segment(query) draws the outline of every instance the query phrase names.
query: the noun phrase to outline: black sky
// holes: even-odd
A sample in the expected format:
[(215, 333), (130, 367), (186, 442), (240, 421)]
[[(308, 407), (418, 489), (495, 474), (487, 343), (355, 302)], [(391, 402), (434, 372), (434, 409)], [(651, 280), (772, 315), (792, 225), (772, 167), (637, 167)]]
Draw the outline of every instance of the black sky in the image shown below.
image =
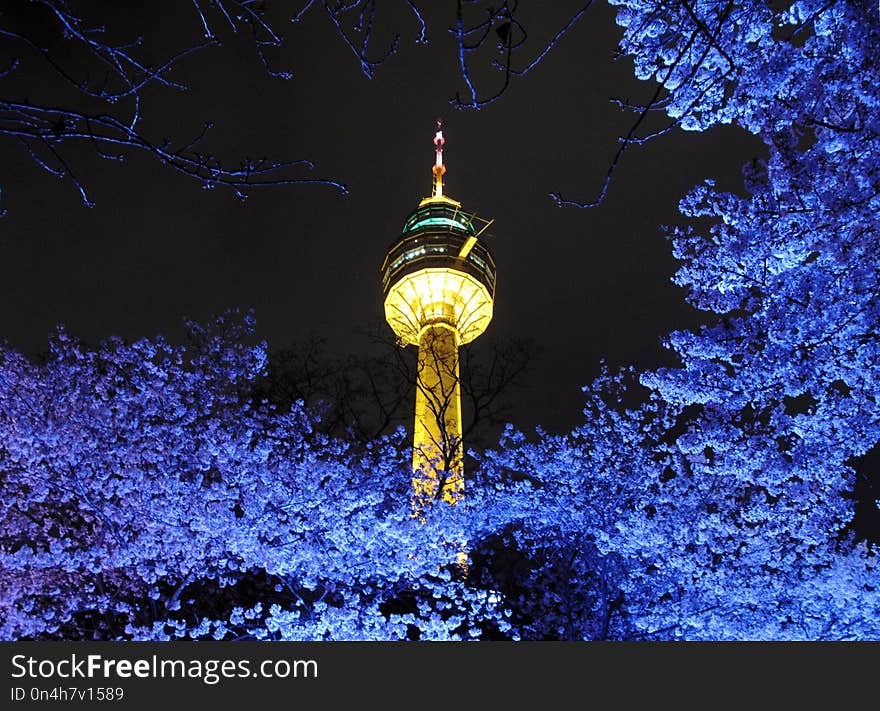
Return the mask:
[[(633, 118), (608, 101), (613, 96), (644, 102), (654, 89), (633, 79), (631, 60), (612, 61), (620, 31), (604, 3), (592, 8), (539, 67), (512, 84), (503, 99), (478, 112), (454, 111), (448, 100), (463, 87), (450, 34), (454, 5), (432, 12), (427, 46), (413, 44), (418, 28), (399, 3), (400, 50), (368, 80), (326, 19), (316, 11), (289, 28), (279, 63), (296, 73), (290, 82), (266, 77), (245, 36), (186, 60), (178, 74), (192, 85), (187, 94), (158, 88), (148, 91), (144, 129), (157, 137), (195, 135), (204, 121), (214, 121), (208, 147), (231, 160), (245, 154), (315, 160), (317, 173), (347, 183), (349, 196), (319, 185), (255, 190), (244, 204), (222, 189), (207, 191), (143, 155), (131, 155), (123, 165), (101, 160), (85, 145), (69, 154), (97, 206), (84, 208), (74, 187), (44, 174), (13, 141), (4, 141), (0, 154), (0, 184), (7, 215), (0, 223), (0, 337), (29, 354), (40, 351), (58, 322), (86, 340), (182, 333), (182, 318), (206, 319), (230, 307), (254, 308), (260, 335), (275, 349), (317, 334), (339, 353), (357, 353), (369, 347), (362, 331), (383, 317), (378, 269), (405, 216), (430, 189), (434, 120), (442, 115), (446, 139), (446, 192), (479, 216), (495, 219), (489, 244), (499, 268), (495, 318), (483, 339), (531, 336), (540, 347), (512, 420), (520, 427), (563, 431), (581, 421), (582, 387), (598, 373), (600, 361), (649, 367), (670, 361), (659, 345), (664, 333), (696, 323), (698, 316), (684, 301), (684, 292), (669, 283), (675, 267), (660, 225), (677, 222), (676, 203), (690, 187), (710, 176), (726, 187), (738, 190), (740, 165), (757, 153), (755, 141), (731, 128), (696, 134), (677, 131), (626, 153), (603, 206), (591, 210), (557, 209), (548, 192), (591, 200)], [(191, 9), (182, 6), (171, 15), (142, 9), (145, 43), (159, 52), (197, 31)], [(528, 20), (535, 48), (577, 8), (562, 2)], [(37, 71), (1, 85), (6, 94), (51, 92)]]

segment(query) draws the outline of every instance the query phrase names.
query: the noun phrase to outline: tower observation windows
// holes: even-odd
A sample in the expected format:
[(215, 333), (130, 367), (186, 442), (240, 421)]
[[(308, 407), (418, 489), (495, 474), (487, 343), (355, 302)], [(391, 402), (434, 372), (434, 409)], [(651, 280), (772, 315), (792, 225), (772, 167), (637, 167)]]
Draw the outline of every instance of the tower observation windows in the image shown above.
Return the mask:
[(478, 234), (474, 226), (474, 216), (463, 212), (456, 204), (435, 203), (423, 205), (415, 210), (405, 221), (401, 237), (390, 246), (382, 268), (383, 288), (386, 296), (393, 283), (404, 276), (423, 269), (455, 269), (470, 275), (484, 285), (490, 296), (495, 294), (495, 264), (485, 245), (477, 240), (461, 258), (462, 249), (467, 241)]
[(417, 209), (407, 218), (402, 231), (404, 235), (420, 232), (432, 229), (446, 228), (452, 231), (459, 231), (470, 235), (475, 232), (472, 216), (462, 212), (459, 208), (444, 204), (430, 204)]

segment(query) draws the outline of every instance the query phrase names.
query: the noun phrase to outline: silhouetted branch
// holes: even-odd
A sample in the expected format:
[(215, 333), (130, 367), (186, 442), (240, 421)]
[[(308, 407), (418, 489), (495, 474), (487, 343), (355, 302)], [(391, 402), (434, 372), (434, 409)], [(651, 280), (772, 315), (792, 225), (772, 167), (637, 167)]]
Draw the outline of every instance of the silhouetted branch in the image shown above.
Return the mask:
[[(322, 0), (321, 5), (343, 42), (356, 57), (365, 76), (372, 79), (375, 69), (396, 53), (399, 45), (400, 35), (395, 34), (386, 48), (377, 55), (373, 55), (371, 44), (375, 27), (377, 4), (374, 0), (355, 0), (351, 2), (341, 2), (333, 3), (326, 0)], [(413, 0), (406, 0), (406, 5), (415, 17), (420, 29), (415, 43), (423, 44), (427, 42), (427, 25), (422, 12)], [(315, 4), (315, 0), (308, 0), (304, 6), (293, 15), (292, 22), (299, 22)]]
[[(283, 39), (266, 14), (263, 4), (249, 0), (192, 0), (192, 4), (205, 36), (155, 61), (146, 61), (146, 44), (137, 27), (112, 28), (116, 33), (130, 32), (135, 38), (117, 41), (100, 16), (93, 17), (88, 6), (76, 9), (62, 0), (37, 0), (20, 6), (20, 14), (5, 10), (0, 16), (0, 47), (10, 55), (9, 64), (0, 73), (0, 79), (15, 77), (26, 63), (35, 73), (47, 68), (44, 79), (30, 80), (28, 85), (56, 94), (58, 99), (0, 97), (0, 135), (16, 139), (39, 166), (54, 176), (68, 178), (81, 194), (84, 204), (93, 205), (87, 193), (85, 177), (78, 176), (64, 147), (79, 142), (88, 143), (102, 158), (122, 161), (129, 151), (147, 152), (174, 170), (200, 182), (204, 188), (229, 187), (241, 199), (254, 187), (320, 183), (347, 193), (345, 186), (334, 179), (307, 175), (315, 166), (308, 160), (286, 161), (245, 157), (235, 166), (209, 153), (196, 150), (211, 123), (190, 142), (155, 141), (138, 128), (146, 102), (144, 91), (148, 86), (187, 91), (187, 82), (169, 75), (183, 60), (207, 48), (221, 46), (214, 24), (221, 23), (234, 33), (249, 29), (258, 58), (270, 76), (288, 79), (292, 73), (272, 68), (266, 50), (281, 46)], [(77, 94), (68, 99), (64, 87), (71, 87)]]
[[(81, 193), (85, 204), (91, 205), (83, 186), (59, 151), (61, 145), (68, 142), (85, 141), (100, 147), (99, 154), (107, 159), (123, 160), (123, 155), (109, 153), (108, 148), (141, 150), (149, 153), (179, 173), (198, 180), (207, 188), (222, 186), (231, 188), (238, 197), (245, 198), (249, 189), (260, 187), (301, 184), (318, 184), (332, 186), (344, 193), (348, 190), (343, 184), (328, 178), (316, 178), (290, 174), (296, 171), (313, 169), (314, 165), (309, 160), (287, 161), (272, 161), (266, 158), (256, 159), (244, 158), (237, 167), (226, 167), (217, 158), (194, 150), (211, 126), (207, 124), (201, 133), (193, 140), (175, 149), (168, 141), (158, 144), (152, 143), (128, 124), (108, 115), (89, 115), (71, 110), (0, 101), (0, 135), (13, 136), (26, 144), (31, 156), (43, 167), (54, 175), (69, 178)], [(34, 145), (45, 147), (63, 167), (53, 170), (34, 151)]]
[[(575, 26), (593, 3), (591, 0), (575, 13), (572, 17), (532, 59), (526, 61), (522, 67), (516, 68), (512, 63), (518, 52), (527, 46), (528, 34), (524, 25), (517, 17), (518, 0), (504, 1), (499, 7), (491, 6), (486, 9), (486, 18), (469, 25), (465, 21), (464, 1), (458, 0), (455, 26), (451, 31), (456, 37), (459, 66), (462, 78), (467, 88), (469, 99), (463, 100), (458, 92), (450, 102), (457, 108), (480, 109), (498, 99), (508, 90), (512, 76), (522, 77), (536, 67), (561, 40), (566, 33)], [(493, 31), (499, 39), (497, 50), (502, 56), (502, 60), (494, 59), (490, 66), (503, 74), (501, 86), (489, 96), (481, 97), (472, 78), (468, 58), (486, 47)]]

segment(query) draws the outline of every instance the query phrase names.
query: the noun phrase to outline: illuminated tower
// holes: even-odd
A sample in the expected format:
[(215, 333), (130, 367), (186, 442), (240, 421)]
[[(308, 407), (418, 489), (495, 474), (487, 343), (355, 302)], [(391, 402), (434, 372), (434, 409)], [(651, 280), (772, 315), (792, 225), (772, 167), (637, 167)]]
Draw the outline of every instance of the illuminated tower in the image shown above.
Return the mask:
[(443, 194), (443, 177), (446, 171), (443, 161), (444, 139), (439, 121), (433, 143), (436, 149), (432, 196), (423, 199), (405, 221), (401, 235), (389, 248), (382, 267), (385, 317), (403, 345), (418, 345), (413, 453), (413, 485), (416, 502), (439, 497), (453, 503), (462, 496), (464, 487), (461, 406), (458, 349), (484, 332), (492, 317), (496, 277), (495, 265), (487, 247), (477, 239), (491, 223), (461, 210), (461, 204)]

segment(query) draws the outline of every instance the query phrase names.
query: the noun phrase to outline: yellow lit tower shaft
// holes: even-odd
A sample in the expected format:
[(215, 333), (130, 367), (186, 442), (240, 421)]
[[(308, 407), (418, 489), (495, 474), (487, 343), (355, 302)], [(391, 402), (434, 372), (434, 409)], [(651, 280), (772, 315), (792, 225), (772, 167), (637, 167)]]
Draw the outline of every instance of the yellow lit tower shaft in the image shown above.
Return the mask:
[(423, 199), (406, 220), (401, 236), (389, 248), (382, 269), (385, 317), (403, 345), (418, 345), (413, 453), (413, 489), (417, 502), (439, 497), (453, 504), (464, 492), (462, 425), (458, 349), (484, 332), (492, 317), (496, 275), (494, 262), (487, 248), (478, 238), (491, 223), (461, 210), (461, 204), (443, 194), (443, 147), (445, 142), (439, 121), (434, 140), (436, 154), (432, 196)]

